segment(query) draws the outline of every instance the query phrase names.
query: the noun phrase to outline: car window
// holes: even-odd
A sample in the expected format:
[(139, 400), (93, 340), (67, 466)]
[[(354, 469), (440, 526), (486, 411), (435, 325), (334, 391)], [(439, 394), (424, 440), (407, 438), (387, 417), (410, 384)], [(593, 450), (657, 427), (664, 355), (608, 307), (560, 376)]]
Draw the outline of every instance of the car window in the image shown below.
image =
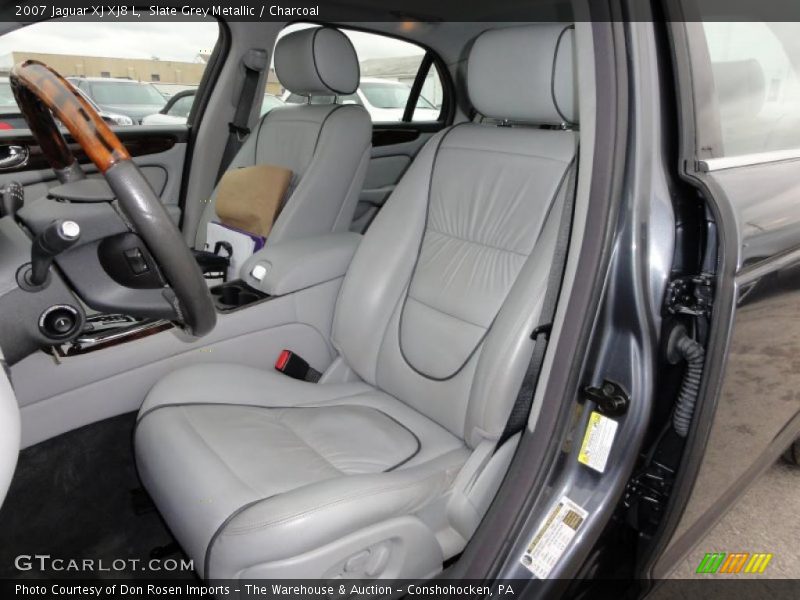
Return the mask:
[[(425, 49), (410, 42), (379, 34), (341, 28), (353, 44), (360, 64), (361, 80), (357, 93), (345, 96), (324, 96), (311, 98), (311, 104), (358, 104), (364, 106), (375, 123), (401, 122), (415, 81), (421, 69), (425, 69), (422, 89), (413, 110), (411, 120), (417, 122), (436, 121), (440, 118), (443, 101), (444, 89), (437, 69), (424, 60), (426, 53)], [(308, 99), (283, 89), (272, 69), (268, 81), (268, 91), (279, 94), (285, 102), (291, 104), (307, 103)], [(299, 29), (315, 26), (308, 24), (293, 24), (282, 30), (281, 36)]]
[(191, 94), (177, 99), (167, 112), (168, 115), (186, 118), (188, 116), (194, 101), (195, 95)]
[(284, 102), (279, 98), (270, 94), (265, 94), (264, 98), (262, 102), (260, 114), (262, 116), (266, 114), (271, 110), (275, 108), (284, 104)]
[[(362, 81), (360, 88), (370, 105), (379, 108), (393, 109), (400, 108), (404, 109), (410, 96), (411, 88), (408, 84), (397, 82)], [(436, 108), (420, 94), (415, 105), (419, 108), (434, 110)]]
[(313, 96), (309, 103), (309, 98), (304, 96), (284, 91), (282, 97), (285, 104), (306, 104), (308, 103), (316, 105), (332, 104), (336, 101), (336, 97), (332, 96)]
[(26, 126), (18, 113), (18, 109), (7, 76), (0, 79), (0, 130), (4, 130), (13, 129)]
[(113, 105), (156, 105), (163, 106), (167, 99), (148, 83), (108, 81), (110, 82), (93, 82), (88, 87), (91, 95), (95, 103)]
[(12, 110), (16, 108), (16, 102), (13, 95), (10, 84), (7, 78), (3, 78), (0, 82), (0, 111)]
[[(0, 36), (0, 114), (0, 118), (19, 112), (8, 85), (8, 74), (14, 65), (30, 59), (39, 60), (54, 69), (82, 91), (96, 105), (104, 121), (120, 126), (136, 126), (161, 111), (170, 96), (187, 89), (195, 89), (199, 84), (219, 34), (219, 25), (215, 20), (187, 22), (158, 22), (144, 18), (136, 22), (75, 22), (59, 20), (37, 22)], [(188, 116), (194, 96), (183, 102), (178, 101), (170, 114), (184, 118)]]
[(722, 147), (714, 155), (726, 157), (800, 148), (800, 42), (800, 23), (730, 22), (705, 22), (703, 26), (710, 58), (716, 104), (721, 129)]
[(336, 99), (337, 103), (342, 104), (355, 104), (363, 106), (364, 104), (358, 94), (359, 93), (350, 94), (345, 96), (338, 96)]

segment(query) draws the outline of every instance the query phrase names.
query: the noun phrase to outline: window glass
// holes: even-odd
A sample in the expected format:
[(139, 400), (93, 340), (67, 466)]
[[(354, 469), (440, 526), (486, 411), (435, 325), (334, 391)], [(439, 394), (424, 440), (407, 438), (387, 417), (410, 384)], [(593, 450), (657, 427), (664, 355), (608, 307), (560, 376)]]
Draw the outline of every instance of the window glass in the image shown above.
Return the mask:
[(142, 105), (150, 105), (163, 106), (166, 102), (166, 98), (147, 82), (133, 82), (121, 80), (111, 81), (90, 83), (88, 89), (94, 101), (99, 104), (123, 106)]
[(332, 96), (313, 96), (309, 103), (309, 98), (285, 91), (283, 91), (281, 97), (286, 104), (304, 104), (308, 103), (316, 105), (321, 104), (332, 104), (335, 102), (336, 98)]
[(159, 113), (171, 96), (181, 91), (197, 89), (218, 36), (219, 27), (216, 21), (196, 22), (161, 22), (144, 19), (140, 22), (76, 22), (61, 20), (35, 23), (0, 36), (0, 121), (24, 127), (8, 83), (8, 76), (14, 65), (29, 59), (39, 60), (54, 69), (83, 91), (85, 95), (98, 109), (104, 120), (114, 125), (135, 126), (146, 120), (148, 124), (185, 122), (195, 96), (189, 96), (170, 115), (180, 118), (165, 121)]
[[(424, 49), (412, 43), (378, 34), (342, 29), (352, 42), (356, 51), (360, 65), (361, 79), (359, 87), (355, 94), (335, 97), (328, 96), (312, 97), (311, 104), (359, 104), (367, 110), (374, 122), (382, 123), (401, 122), (413, 85), (426, 54)], [(440, 116), (443, 97), (443, 88), (436, 69), (432, 66), (426, 74), (426, 78), (412, 115), (412, 121), (437, 121)], [(272, 70), (268, 79), (268, 91), (279, 94), (286, 103), (296, 104), (309, 102), (307, 98), (292, 93), (284, 89)], [(313, 26), (308, 24), (294, 24), (284, 29), (281, 35)]]
[[(411, 87), (400, 82), (375, 81), (366, 79), (362, 79), (360, 88), (363, 95), (372, 106), (379, 108), (388, 109), (405, 108), (409, 98)], [(416, 107), (431, 110), (436, 109), (424, 96), (420, 95), (417, 100)]]
[(188, 117), (190, 111), (194, 100), (194, 94), (178, 98), (171, 107), (167, 113), (171, 116)]
[(267, 93), (262, 101), (260, 115), (263, 116), (273, 109), (284, 104), (284, 102), (279, 98), (271, 94)]
[(337, 97), (337, 102), (341, 104), (353, 104), (364, 105), (357, 93), (348, 95)]
[(723, 143), (721, 155), (732, 156), (800, 148), (800, 32), (800, 23), (731, 22), (705, 22), (704, 27), (710, 57)]
[(14, 98), (8, 78), (2, 78), (0, 81), (0, 111), (5, 112), (10, 110), (12, 111), (16, 109), (16, 102)]

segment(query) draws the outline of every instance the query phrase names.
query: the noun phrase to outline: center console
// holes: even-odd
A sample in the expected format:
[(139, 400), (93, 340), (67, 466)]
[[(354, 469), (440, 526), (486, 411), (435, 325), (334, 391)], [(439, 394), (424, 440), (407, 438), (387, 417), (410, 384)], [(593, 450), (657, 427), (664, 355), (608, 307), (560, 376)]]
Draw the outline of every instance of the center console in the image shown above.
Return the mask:
[[(361, 238), (359, 234), (347, 232), (285, 242), (261, 249), (246, 261), (241, 272), (242, 278), (212, 286), (209, 290), (217, 311), (224, 314), (342, 277), (345, 273)], [(83, 331), (76, 340), (54, 347), (54, 354), (60, 358), (86, 353), (135, 340), (164, 331), (173, 327), (169, 321), (154, 319), (142, 319), (122, 314), (94, 314), (87, 317)]]
[(223, 313), (243, 308), (255, 303), (294, 292), (344, 276), (361, 238), (359, 234), (348, 232), (287, 241), (263, 248), (251, 256), (244, 264), (240, 272), (240, 278), (211, 287), (210, 291), (218, 311)]
[(271, 296), (279, 296), (291, 293), (341, 277), (346, 273), (361, 238), (360, 233), (344, 232), (282, 242), (262, 249), (251, 256), (244, 264), (240, 272), (241, 282), (250, 289)]
[(223, 283), (210, 288), (210, 292), (216, 308), (220, 312), (226, 312), (242, 308), (259, 301), (269, 298), (270, 296), (248, 285), (243, 281), (238, 279), (232, 281)]
[(173, 328), (175, 326), (170, 322), (165, 320), (151, 319), (141, 319), (121, 314), (94, 314), (86, 317), (82, 332), (77, 338), (54, 348), (54, 355), (58, 357), (67, 357), (90, 352), (142, 338)]

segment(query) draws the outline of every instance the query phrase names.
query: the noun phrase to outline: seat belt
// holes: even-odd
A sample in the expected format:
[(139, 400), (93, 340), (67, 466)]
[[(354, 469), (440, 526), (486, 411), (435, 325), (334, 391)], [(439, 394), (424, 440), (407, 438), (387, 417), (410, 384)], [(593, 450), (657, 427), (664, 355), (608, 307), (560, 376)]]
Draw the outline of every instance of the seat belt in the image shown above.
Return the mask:
[(569, 168), (566, 193), (546, 289), (540, 316), (540, 325), (536, 326), (530, 336), (535, 343), (533, 352), (519, 391), (503, 432), (495, 448), (499, 448), (511, 437), (526, 427), (532, 405), (553, 323), (558, 299), (562, 284), (572, 227), (578, 161), (577, 154)]
[(245, 76), (235, 113), (233, 119), (228, 125), (229, 133), (220, 164), (217, 181), (222, 177), (244, 141), (251, 132), (247, 126), (258, 86), (258, 82), (261, 74), (267, 67), (267, 50), (252, 48), (244, 55), (242, 62), (245, 72)]

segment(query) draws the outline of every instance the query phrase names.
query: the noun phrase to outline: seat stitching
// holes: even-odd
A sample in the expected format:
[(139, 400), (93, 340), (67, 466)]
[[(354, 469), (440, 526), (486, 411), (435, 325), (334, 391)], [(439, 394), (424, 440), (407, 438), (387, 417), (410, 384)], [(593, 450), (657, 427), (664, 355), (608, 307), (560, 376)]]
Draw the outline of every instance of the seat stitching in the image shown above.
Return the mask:
[(224, 530), (228, 523), (232, 521), (237, 516), (249, 508), (261, 502), (270, 499), (276, 495), (272, 495), (267, 497), (258, 499), (245, 504), (235, 510), (227, 517), (223, 521), (217, 528), (212, 535), (206, 547), (203, 564), (203, 575), (206, 580), (210, 580), (211, 552), (215, 543)]
[(545, 160), (552, 162), (557, 162), (564, 165), (568, 165), (571, 161), (567, 160), (534, 154), (519, 153), (492, 149), (488, 148), (474, 148), (458, 146), (452, 146), (448, 145), (443, 147), (443, 150), (450, 150), (448, 149), (476, 152), (485, 152), (495, 154), (499, 154)]
[(195, 426), (190, 417), (187, 411), (183, 410), (182, 412), (186, 422), (189, 426), (196, 436), (209, 451), (212, 455), (216, 457), (219, 461), (243, 486), (247, 488), (255, 495), (260, 495), (261, 493), (244, 480), (219, 453), (212, 447)]
[[(407, 366), (416, 373), (425, 378), (434, 381), (446, 381), (456, 377), (478, 351), (500, 313), (499, 308), (490, 324), (486, 329), (474, 347), (464, 360), (460, 366), (447, 376), (440, 377), (429, 374), (416, 367), (406, 355), (403, 344), (403, 322), (405, 315), (406, 302), (411, 295), (408, 287), (404, 300), (398, 324), (398, 343), (400, 354)], [(436, 161), (441, 150), (446, 136), (458, 128), (461, 124), (452, 128), (439, 140), (431, 170), (425, 218), (425, 228), (418, 247), (416, 260), (413, 267), (410, 280), (413, 285), (421, 256), (425, 235), (429, 227), (431, 204), (431, 187), (436, 166)], [(575, 158), (564, 166), (565, 167), (555, 191), (550, 198), (546, 214), (549, 215)], [(514, 281), (508, 288), (500, 308), (503, 306), (521, 271), (518, 270)], [(534, 244), (534, 249), (542, 233), (541, 227)], [(556, 159), (549, 159), (553, 162), (563, 162)]]
[(370, 393), (373, 390), (366, 390), (355, 394), (347, 394), (320, 401), (318, 404), (313, 404), (289, 406), (283, 406), (279, 405), (273, 406), (267, 406), (255, 404), (219, 402), (192, 402), (170, 403), (160, 404), (150, 408), (137, 417), (136, 428), (146, 416), (162, 408), (170, 408), (188, 406), (200, 406), (204, 405), (215, 406), (233, 406), (257, 408), (284, 408), (307, 407), (320, 406), (327, 403), (345, 399), (345, 398), (356, 397)]
[(571, 29), (575, 29), (574, 25), (566, 27), (559, 33), (553, 55), (550, 80), (550, 88), (551, 100), (560, 118), (566, 123), (572, 123), (572, 121), (565, 116), (561, 109), (557, 100), (555, 88), (556, 84), (556, 77), (557, 61), (560, 48), (564, 34)]
[[(369, 395), (369, 390), (346, 396), (342, 396), (329, 399), (316, 404), (289, 406), (269, 406), (235, 403), (211, 402), (178, 403), (164, 404), (151, 408), (140, 417), (135, 426), (134, 435), (143, 417), (162, 408), (183, 408), (189, 406), (230, 406), (242, 408), (267, 409), (317, 408), (327, 408), (329, 404), (347, 398), (356, 398)], [(366, 408), (375, 411), (391, 420), (404, 429), (415, 439), (417, 447), (411, 455), (394, 465), (387, 468), (383, 472), (393, 471), (414, 458), (421, 450), (421, 441), (414, 431), (400, 421), (384, 411), (374, 407), (355, 404), (337, 404), (333, 406)], [(289, 430), (313, 451), (319, 453), (286, 424), (280, 423), (283, 427)], [(335, 469), (340, 470), (334, 466)]]
[[(362, 407), (359, 405), (336, 405), (342, 407), (348, 407), (365, 408), (373, 410), (386, 417), (410, 434), (416, 443), (416, 448), (405, 458), (394, 465), (385, 468), (377, 473), (383, 473), (391, 471), (406, 463), (418, 454), (421, 449), (421, 443), (417, 435), (407, 427), (389, 415), (382, 411), (373, 407)], [(305, 438), (288, 424), (281, 422), (284, 427), (291, 432), (303, 443), (311, 450), (338, 471), (344, 475), (350, 475), (335, 465)], [(315, 407), (296, 407), (299, 408), (329, 408), (327, 407)]]
[(235, 527), (228, 528), (222, 535), (240, 535), (282, 524), (300, 518), (308, 516), (334, 506), (395, 490), (421, 487), (431, 481), (440, 478), (444, 475), (444, 471), (437, 472), (423, 479), (410, 483), (401, 483), (381, 487), (368, 492), (363, 491), (339, 498), (321, 505), (276, 519), (245, 524)]
[(524, 253), (492, 245), (462, 237), (439, 230), (429, 226), (427, 231), (431, 232), (466, 243), (477, 245), (500, 252), (508, 253), (528, 258), (531, 253)]
[[(337, 472), (343, 475), (346, 474), (335, 465), (326, 457), (314, 447), (294, 429), (289, 425), (283, 422), (279, 416), (279, 421), (282, 427), (293, 434), (295, 438), (296, 438), (324, 462)], [(301, 409), (306, 407), (297, 407)]]
[[(203, 572), (206, 579), (210, 578), (211, 552), (216, 540), (223, 534), (228, 523), (249, 508), (281, 494), (275, 494), (256, 499), (239, 507), (223, 520), (213, 533), (208, 543), (204, 555)], [(370, 391), (364, 391), (353, 395), (336, 397), (315, 405), (289, 407), (273, 406), (264, 406), (245, 404), (219, 403), (199, 403), (165, 404), (154, 407), (145, 413), (142, 417), (160, 408), (184, 408), (188, 406), (234, 406), (242, 408), (269, 409), (276, 409), (325, 407), (325, 403), (331, 403), (348, 397), (355, 398), (368, 395)], [(372, 407), (366, 407), (379, 413), (394, 421), (400, 426), (408, 431), (415, 439), (417, 443), (417, 449), (408, 458), (389, 468), (385, 472), (391, 471), (401, 466), (416, 456), (421, 449), (421, 442), (414, 432), (398, 420), (379, 409)], [(290, 431), (303, 442), (306, 442), (284, 423), (280, 424)], [(330, 465), (329, 461), (306, 443), (307, 446)], [(343, 405), (337, 406), (361, 406), (359, 405)], [(330, 466), (341, 473), (334, 465)], [(347, 476), (343, 472), (342, 477)], [(138, 420), (135, 427), (138, 427)]]
[[(311, 40), (311, 48), (312, 62), (318, 79), (327, 90), (333, 91), (336, 96), (347, 95), (343, 90), (339, 90), (333, 87), (326, 82), (319, 70), (316, 59), (316, 43), (317, 35), (324, 29), (333, 29), (335, 28), (323, 27), (319, 27), (313, 32)], [(359, 76), (360, 74), (360, 67), (359, 69)]]
[[(568, 176), (569, 176), (574, 164), (577, 169), (576, 159), (573, 157), (566, 169), (551, 199), (540, 230), (540, 234), (534, 244), (531, 254), (535, 251), (541, 240), (541, 233), (546, 227), (550, 219), (554, 214), (553, 209), (557, 204), (562, 193), (562, 187)], [(487, 423), (486, 414), (489, 406), (489, 402), (484, 402), (481, 411), (481, 425)], [(536, 302), (539, 304), (540, 314), (544, 296), (540, 295), (540, 300)], [(545, 281), (545, 289), (547, 284)]]
[(481, 329), (486, 331), (487, 327), (486, 326), (475, 323), (469, 320), (456, 315), (450, 313), (446, 311), (431, 305), (421, 300), (415, 296), (411, 292), (406, 295), (411, 299), (420, 304), (447, 316), (460, 321)]
[[(399, 484), (391, 486), (385, 486), (372, 492), (355, 496), (349, 496), (304, 512), (282, 518), (281, 521), (276, 521), (246, 525), (226, 530), (227, 525), (236, 517), (255, 505), (275, 497), (275, 495), (251, 502), (239, 508), (226, 518), (213, 534), (206, 549), (204, 560), (204, 575), (206, 579), (210, 579), (211, 553), (214, 545), (218, 538), (224, 535), (232, 536), (245, 534), (283, 522), (308, 514), (312, 514), (332, 505), (367, 496), (375, 495), (379, 493), (409, 486), (404, 484)], [(447, 472), (447, 468), (409, 485), (415, 487)]]

